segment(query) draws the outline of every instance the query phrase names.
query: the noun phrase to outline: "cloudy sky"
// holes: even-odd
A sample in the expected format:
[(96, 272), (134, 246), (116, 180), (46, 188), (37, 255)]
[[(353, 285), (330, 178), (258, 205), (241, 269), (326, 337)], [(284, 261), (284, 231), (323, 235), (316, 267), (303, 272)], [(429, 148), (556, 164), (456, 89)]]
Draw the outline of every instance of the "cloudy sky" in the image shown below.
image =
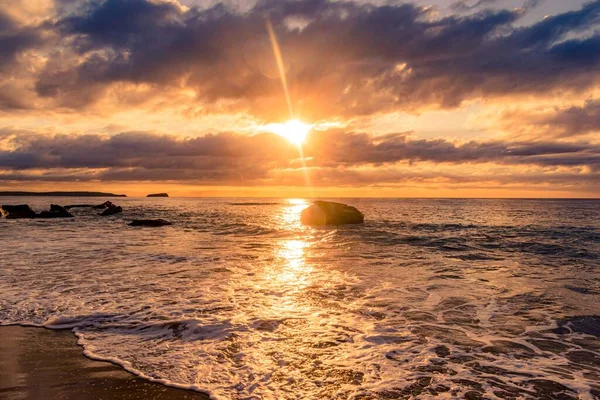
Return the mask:
[[(261, 0), (15, 0), (0, 2), (0, 190), (105, 190), (136, 195), (165, 190), (173, 195), (298, 196), (600, 197), (600, 1), (556, 0), (423, 0), (413, 1)], [(312, 128), (300, 146), (289, 140), (290, 118)], [(277, 64), (269, 23), (282, 57)]]

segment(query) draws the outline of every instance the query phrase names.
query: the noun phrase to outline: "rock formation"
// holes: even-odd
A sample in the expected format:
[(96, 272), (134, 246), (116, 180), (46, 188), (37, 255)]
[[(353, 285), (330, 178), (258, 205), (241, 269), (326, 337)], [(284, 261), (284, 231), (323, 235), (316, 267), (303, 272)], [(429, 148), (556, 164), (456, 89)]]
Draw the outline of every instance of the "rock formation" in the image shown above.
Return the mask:
[(31, 218), (36, 218), (37, 214), (29, 207), (30, 206), (25, 204), (23, 205), (2, 205), (2, 213), (5, 214), (7, 219)]
[(65, 208), (59, 205), (51, 204), (50, 211), (42, 211), (41, 213), (37, 215), (37, 217), (42, 218), (71, 218), (74, 216), (68, 212)]
[(364, 223), (364, 215), (354, 207), (345, 204), (325, 201), (314, 201), (312, 205), (302, 211), (301, 216), (301, 223), (307, 225), (332, 225), (355, 224)]
[(158, 193), (154, 194), (148, 194), (147, 197), (168, 197), (170, 196), (166, 193)]
[(103, 212), (98, 215), (103, 216), (108, 216), (113, 215), (118, 213), (122, 213), (122, 207), (118, 206), (115, 205), (109, 202), (110, 204)]
[(107, 201), (103, 203), (98, 205), (92, 206), (92, 208), (97, 209), (105, 209), (107, 208), (116, 207), (116, 205), (109, 201)]
[(146, 220), (135, 220), (128, 224), (131, 226), (142, 227), (159, 227), (168, 225), (172, 225), (172, 223), (168, 221), (161, 219), (150, 219)]

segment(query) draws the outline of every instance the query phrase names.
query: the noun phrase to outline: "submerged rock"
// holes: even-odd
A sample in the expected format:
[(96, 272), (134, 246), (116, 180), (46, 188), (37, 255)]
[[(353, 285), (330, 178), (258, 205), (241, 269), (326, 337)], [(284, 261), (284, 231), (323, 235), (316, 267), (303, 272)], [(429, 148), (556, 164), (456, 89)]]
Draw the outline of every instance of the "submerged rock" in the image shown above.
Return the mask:
[(39, 215), (38, 213), (37, 217), (42, 218), (71, 218), (74, 216), (68, 212), (65, 208), (59, 205), (51, 204), (51, 206), (50, 211), (42, 211)]
[(3, 215), (6, 214), (6, 218), (9, 219), (30, 218), (34, 218), (38, 215), (29, 207), (29, 205), (24, 204), (22, 205), (1, 205)]
[(111, 203), (111, 206), (106, 208), (103, 212), (98, 215), (103, 216), (108, 216), (113, 215), (118, 213), (122, 213), (122, 207), (118, 206), (115, 205)]
[(128, 224), (129, 226), (146, 227), (159, 227), (163, 226), (172, 225), (172, 223), (168, 221), (161, 219), (149, 219), (147, 220), (135, 220)]
[(104, 209), (114, 207), (116, 207), (116, 205), (109, 201), (107, 201), (103, 203), (98, 205), (92, 206), (91, 207), (95, 209)]
[(558, 328), (554, 329), (553, 332), (558, 334), (579, 333), (583, 333), (600, 338), (600, 316), (590, 315), (585, 316), (575, 316), (561, 319), (557, 321)]
[(116, 205), (110, 201), (104, 201), (106, 202), (97, 205), (89, 204), (80, 204), (68, 205), (64, 207), (64, 208), (68, 210), (72, 208), (85, 208), (100, 209), (104, 209), (114, 207), (116, 207)]
[(345, 204), (325, 201), (314, 201), (312, 205), (302, 211), (301, 216), (301, 223), (307, 225), (332, 225), (355, 224), (359, 224), (364, 222), (364, 215), (354, 207)]
[(148, 194), (147, 197), (168, 197), (170, 196), (166, 193), (158, 193), (154, 194)]
[(89, 204), (76, 204), (74, 205), (67, 205), (63, 207), (67, 210), (68, 210), (72, 208), (92, 208), (96, 206)]

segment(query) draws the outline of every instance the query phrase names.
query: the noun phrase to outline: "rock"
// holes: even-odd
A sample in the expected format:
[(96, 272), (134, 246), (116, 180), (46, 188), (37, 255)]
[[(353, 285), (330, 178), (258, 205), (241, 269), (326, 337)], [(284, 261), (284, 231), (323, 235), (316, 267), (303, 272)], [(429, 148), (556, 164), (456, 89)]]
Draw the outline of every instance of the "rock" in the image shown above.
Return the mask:
[(312, 205), (302, 211), (301, 216), (301, 223), (307, 225), (332, 225), (355, 224), (364, 223), (364, 215), (354, 207), (345, 204), (325, 201), (314, 201)]
[(115, 206), (114, 203), (110, 202), (111, 201), (107, 201), (103, 203), (98, 205), (86, 204), (82, 204), (68, 205), (64, 207), (65, 209), (78, 208), (85, 208), (100, 209), (104, 209), (109, 208)]
[(71, 218), (74, 216), (68, 212), (64, 207), (58, 205), (52, 204), (51, 205), (50, 211), (44, 211), (37, 215), (37, 217), (42, 218)]
[(116, 214), (122, 212), (122, 208), (116, 205), (110, 201), (105, 201), (104, 203), (97, 205), (83, 204), (69, 205), (64, 207), (65, 209), (78, 208), (104, 209), (104, 211), (98, 215), (105, 216)]
[(559, 334), (582, 333), (594, 336), (600, 338), (600, 316), (590, 315), (584, 316), (575, 316), (561, 319), (557, 321), (558, 328), (554, 329), (553, 332)]
[(72, 217), (72, 215), (63, 207), (59, 205), (51, 204), (50, 211), (53, 213), (55, 213), (65, 217)]
[(2, 205), (2, 212), (7, 214), (6, 217), (8, 219), (31, 218), (35, 218), (36, 214), (29, 206), (24, 204), (25, 205)]
[(155, 194), (148, 194), (147, 197), (168, 197), (170, 196), (166, 193), (159, 193)]
[(150, 219), (148, 220), (135, 220), (128, 224), (129, 226), (148, 227), (159, 227), (163, 226), (172, 225), (172, 223), (168, 221), (161, 219), (156, 219), (154, 220)]
[(105, 202), (99, 205), (92, 206), (92, 208), (97, 209), (104, 209), (114, 207), (116, 207), (112, 202), (108, 201)]
[(98, 215), (103, 216), (108, 216), (113, 215), (118, 213), (122, 213), (122, 207), (118, 206), (115, 205), (111, 203), (111, 206), (106, 208), (103, 212)]

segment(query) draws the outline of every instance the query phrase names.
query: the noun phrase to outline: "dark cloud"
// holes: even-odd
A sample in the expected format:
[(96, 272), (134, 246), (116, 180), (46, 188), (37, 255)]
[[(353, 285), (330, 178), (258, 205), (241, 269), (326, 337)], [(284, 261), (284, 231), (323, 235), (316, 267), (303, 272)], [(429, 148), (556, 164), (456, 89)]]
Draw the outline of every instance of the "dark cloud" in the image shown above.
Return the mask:
[[(429, 185), (464, 189), (491, 188), (497, 189), (501, 188), (522, 190), (524, 185), (531, 190), (568, 190), (574, 193), (597, 193), (600, 188), (600, 172), (581, 173), (577, 171), (555, 172), (536, 171), (532, 172), (522, 171), (498, 172), (486, 175), (470, 172), (462, 172), (442, 170), (418, 171), (389, 168), (369, 169), (359, 169), (347, 166), (312, 169), (308, 172), (309, 184), (316, 187), (414, 187), (425, 187)], [(15, 183), (21, 187), (23, 182), (55, 182), (59, 183), (80, 182), (147, 182), (174, 181), (173, 177), (177, 175), (177, 183), (184, 184), (238, 186), (263, 186), (267, 183), (278, 186), (303, 186), (307, 183), (304, 171), (296, 169), (288, 169), (274, 170), (267, 174), (253, 175), (254, 171), (244, 174), (234, 170), (211, 173), (205, 171), (160, 169), (152, 171), (141, 168), (111, 168), (107, 170), (76, 172), (62, 169), (46, 171), (41, 174), (33, 174), (23, 171), (0, 172), (0, 182)]]
[(224, 133), (196, 138), (178, 139), (171, 136), (137, 132), (127, 132), (108, 137), (96, 135), (56, 135), (50, 136), (18, 134), (9, 141), (16, 150), (0, 152), (0, 167), (16, 169), (49, 168), (85, 168), (138, 167), (149, 169), (194, 169), (203, 170), (222, 167), (231, 168), (247, 160), (253, 163), (265, 163), (265, 169), (269, 162), (297, 157), (297, 150), (281, 137), (273, 134), (262, 134), (251, 136)]
[(2, 10), (0, 5), (0, 78), (3, 74), (3, 70), (16, 63), (17, 56), (23, 51), (37, 46), (44, 42), (41, 28), (37, 27), (23, 27)]
[[(467, 12), (475, 10), (497, 5), (502, 2), (498, 0), (479, 0), (471, 3), (466, 0), (459, 0), (449, 6), (453, 11), (458, 12)], [(536, 7), (544, 0), (524, 0), (523, 5), (523, 9), (531, 9)]]
[(600, 64), (600, 37), (595, 30), (599, 22), (600, 1), (594, 1), (577, 10), (553, 16), (530, 26), (514, 28), (513, 24), (524, 14), (522, 10), (488, 10), (464, 16), (458, 15), (436, 19), (425, 9), (409, 4), (379, 6), (321, 0), (289, 1), (262, 0), (248, 12), (235, 11), (220, 4), (208, 9), (183, 9), (173, 4), (146, 0), (106, 0), (87, 3), (75, 12), (60, 18), (54, 26), (63, 39), (62, 46), (85, 60), (50, 64), (37, 78), (36, 88), (39, 95), (60, 99), (69, 107), (83, 106), (100, 98), (105, 87), (116, 82), (146, 83), (163, 87), (189, 87), (195, 89), (200, 102), (211, 105), (224, 100), (237, 110), (246, 110), (261, 116), (281, 116), (287, 112), (279, 82), (275, 78), (275, 66), (266, 33), (265, 21), (268, 17), (275, 26), (288, 68), (288, 79), (296, 109), (309, 117), (370, 114), (394, 108), (410, 109), (428, 105), (454, 107), (471, 98), (520, 94), (543, 94), (558, 88), (573, 90), (588, 88), (597, 83)]
[(458, 144), (441, 139), (412, 139), (404, 134), (394, 134), (381, 137), (375, 137), (362, 133), (329, 132), (312, 136), (307, 145), (306, 154), (315, 158), (318, 162), (325, 163), (354, 165), (359, 164), (371, 164), (378, 165), (403, 161), (414, 162), (451, 163), (457, 164), (493, 162), (503, 164), (529, 164), (541, 166), (589, 166), (595, 168), (600, 167), (600, 147), (585, 143), (578, 144), (546, 142), (533, 142), (509, 143), (497, 141), (474, 141)]
[(514, 126), (517, 125), (526, 129), (533, 129), (535, 134), (541, 133), (555, 137), (564, 138), (571, 138), (600, 132), (600, 101), (596, 100), (589, 100), (582, 106), (575, 106), (564, 108), (558, 108), (546, 113), (528, 113), (518, 112), (507, 113), (505, 116), (511, 130), (519, 130)]
[[(291, 171), (300, 171), (301, 164), (297, 149), (279, 136), (268, 134), (249, 136), (226, 133), (196, 138), (180, 139), (170, 136), (139, 132), (127, 132), (110, 137), (94, 135), (60, 135), (52, 136), (30, 135), (21, 132), (3, 135), (11, 150), (0, 151), (0, 169), (25, 176), (31, 171), (46, 171), (38, 178), (47, 179), (60, 171), (60, 176), (76, 180), (96, 179), (105, 180), (162, 180), (195, 181), (235, 184), (273, 180), (279, 175), (289, 175)], [(316, 175), (364, 166), (378, 166), (383, 172), (399, 163), (468, 164), (493, 163), (501, 165), (531, 165), (539, 167), (585, 167), (597, 174), (600, 170), (600, 148), (591, 144), (535, 143), (470, 142), (458, 144), (442, 140), (416, 140), (401, 134), (373, 137), (365, 134), (336, 131), (318, 132), (310, 134), (304, 150), (307, 165)], [(329, 178), (335, 180), (335, 173)]]

